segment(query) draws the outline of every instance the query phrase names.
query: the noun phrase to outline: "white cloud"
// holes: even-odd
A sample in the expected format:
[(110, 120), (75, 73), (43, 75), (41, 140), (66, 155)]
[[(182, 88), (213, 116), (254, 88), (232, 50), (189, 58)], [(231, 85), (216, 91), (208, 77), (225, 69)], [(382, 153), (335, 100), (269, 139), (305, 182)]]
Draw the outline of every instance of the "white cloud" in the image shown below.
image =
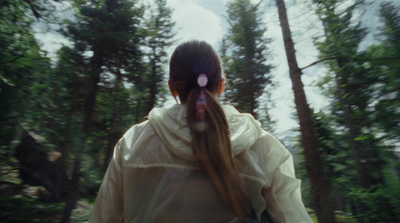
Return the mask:
[(174, 7), (174, 12), (172, 16), (173, 19), (176, 23), (177, 29), (177, 33), (176, 38), (180, 42), (193, 39), (197, 39), (206, 41), (215, 47), (217, 46), (223, 35), (223, 30), (221, 24), (221, 18), (214, 13), (198, 5), (193, 2), (186, 2), (182, 1), (179, 5), (179, 1), (171, 1), (171, 6)]

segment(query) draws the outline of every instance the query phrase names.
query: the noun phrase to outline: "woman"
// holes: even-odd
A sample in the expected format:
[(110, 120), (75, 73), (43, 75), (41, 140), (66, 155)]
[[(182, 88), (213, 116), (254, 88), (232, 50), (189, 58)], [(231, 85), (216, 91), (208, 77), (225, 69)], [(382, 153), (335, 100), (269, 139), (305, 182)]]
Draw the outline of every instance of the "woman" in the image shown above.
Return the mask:
[(107, 222), (240, 222), (260, 221), (264, 210), (268, 213), (273, 222), (312, 222), (305, 209), (300, 196), (300, 182), (295, 177), (292, 156), (274, 137), (261, 129), (260, 124), (251, 115), (240, 113), (231, 106), (221, 106), (216, 99), (224, 90), (224, 81), (219, 57), (210, 45), (201, 41), (189, 41), (178, 46), (171, 57), (169, 86), (171, 94), (182, 102), (168, 109), (155, 108), (148, 115), (149, 120), (134, 126), (122, 137), (115, 147), (114, 155), (103, 181), (89, 221), (94, 223)]

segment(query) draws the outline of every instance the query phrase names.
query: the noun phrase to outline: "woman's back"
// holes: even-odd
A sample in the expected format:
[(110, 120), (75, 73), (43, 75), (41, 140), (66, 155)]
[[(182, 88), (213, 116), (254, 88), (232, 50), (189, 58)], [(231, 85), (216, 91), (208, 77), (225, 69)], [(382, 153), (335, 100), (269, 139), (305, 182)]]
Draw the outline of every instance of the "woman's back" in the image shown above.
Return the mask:
[[(190, 136), (185, 129), (188, 128), (185, 119), (186, 114), (185, 107), (181, 105), (176, 105), (169, 109), (154, 109), (149, 115), (149, 121), (136, 125), (128, 131), (116, 146), (113, 160), (102, 184), (113, 187), (109, 190), (103, 187), (98, 196), (106, 200), (93, 211), (91, 222), (108, 222), (103, 218), (95, 218), (106, 210), (112, 209), (116, 202), (122, 202), (121, 206), (124, 210), (116, 213), (111, 219), (124, 216), (126, 222), (240, 222), (236, 215), (227, 207), (223, 205), (210, 179), (198, 166), (194, 159), (190, 145)], [(274, 210), (271, 214), (272, 218), (290, 220), (289, 211), (292, 219), (307, 219), (307, 214), (298, 196), (298, 181), (294, 178), (290, 154), (272, 136), (261, 130), (258, 122), (248, 115), (239, 113), (230, 106), (224, 107), (230, 126), (232, 134), (233, 149), (240, 173), (246, 185), (246, 193), (258, 218), (269, 205)], [(269, 204), (265, 202), (271, 187), (273, 175), (285, 174), (288, 178), (280, 178), (286, 182), (285, 187), (289, 189), (269, 199)], [(122, 189), (120, 201), (117, 195), (108, 194), (116, 188)], [(279, 206), (279, 202), (289, 203), (290, 210)], [(118, 176), (120, 170), (122, 174)]]
[[(200, 171), (173, 167), (154, 167), (150, 168), (139, 168), (130, 171), (127, 177), (127, 182), (130, 186), (129, 197), (125, 202), (125, 207), (130, 210), (125, 215), (127, 222), (218, 222), (240, 222), (234, 213), (226, 209), (221, 203), (211, 181)], [(135, 180), (128, 179), (140, 179), (140, 182)]]
[(300, 196), (300, 182), (295, 179), (292, 156), (274, 137), (262, 130), (258, 121), (248, 114), (241, 114), (230, 106), (221, 106), (216, 97), (224, 91), (224, 81), (220, 59), (210, 45), (201, 41), (189, 41), (178, 46), (171, 57), (169, 86), (172, 95), (182, 102), (168, 109), (157, 108), (148, 113), (149, 120), (131, 128), (116, 145), (113, 158), (105, 176), (89, 222), (242, 222), (255, 217), (260, 220), (261, 214), (266, 210), (275, 222), (312, 222), (306, 212)]

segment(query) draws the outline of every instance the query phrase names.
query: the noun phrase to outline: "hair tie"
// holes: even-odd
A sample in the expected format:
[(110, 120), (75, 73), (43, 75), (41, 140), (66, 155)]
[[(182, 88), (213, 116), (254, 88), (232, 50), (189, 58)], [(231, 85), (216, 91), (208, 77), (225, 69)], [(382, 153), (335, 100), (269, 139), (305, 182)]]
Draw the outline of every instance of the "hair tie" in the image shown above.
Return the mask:
[(196, 102), (196, 117), (199, 119), (204, 119), (205, 117), (205, 111), (207, 107), (206, 95), (205, 95), (204, 91), (202, 91), (199, 96)]
[(206, 112), (207, 106), (207, 104), (206, 95), (203, 89), (201, 91), (198, 98), (196, 102), (196, 108), (195, 106), (196, 112), (196, 118), (199, 120), (195, 123), (194, 128), (199, 132), (205, 132), (208, 127), (208, 125), (205, 119), (206, 115), (205, 110)]
[(203, 88), (206, 87), (206, 86), (208, 82), (208, 78), (206, 74), (203, 73), (199, 75), (197, 79), (197, 82), (199, 86)]
[[(203, 89), (201, 89), (201, 91), (198, 98), (196, 102), (196, 115), (197, 119), (204, 119), (205, 117), (205, 111), (207, 107), (206, 95), (205, 94)], [(207, 85), (208, 79), (207, 75), (203, 73), (199, 75), (197, 79), (197, 82), (200, 88), (203, 88)]]

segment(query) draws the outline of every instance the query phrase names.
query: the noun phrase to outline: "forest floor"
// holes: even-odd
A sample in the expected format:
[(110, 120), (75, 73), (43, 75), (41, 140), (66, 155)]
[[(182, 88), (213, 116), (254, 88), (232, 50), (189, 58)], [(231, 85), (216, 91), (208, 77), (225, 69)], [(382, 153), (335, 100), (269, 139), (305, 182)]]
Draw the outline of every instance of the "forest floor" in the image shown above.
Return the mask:
[(19, 196), (15, 196), (11, 197), (7, 196), (0, 198), (0, 211), (1, 209), (0, 218), (0, 222), (9, 223), (7, 222), (19, 223), (36, 222), (45, 223), (56, 222), (60, 219), (61, 215), (64, 205), (63, 203), (48, 203), (40, 201), (36, 199)]
[[(12, 162), (2, 162), (0, 165), (0, 223), (29, 223), (33, 222), (48, 223), (55, 223), (60, 221), (65, 203), (61, 202), (60, 203), (48, 202), (40, 199), (40, 191), (42, 188), (28, 185), (24, 185), (19, 177), (19, 172)], [(71, 223), (78, 223), (87, 222), (92, 206), (91, 204), (84, 199), (82, 199), (77, 203), (76, 208), (73, 212), (71, 218)]]
[[(55, 223), (60, 221), (64, 207), (64, 203), (57, 203), (45, 202), (34, 198), (30, 198), (22, 196), (4, 196), (0, 197), (0, 223), (28, 223), (32, 222), (49, 223)], [(91, 209), (91, 205), (81, 199), (78, 203), (76, 208), (73, 212), (71, 218), (71, 223), (78, 223), (87, 222)]]

